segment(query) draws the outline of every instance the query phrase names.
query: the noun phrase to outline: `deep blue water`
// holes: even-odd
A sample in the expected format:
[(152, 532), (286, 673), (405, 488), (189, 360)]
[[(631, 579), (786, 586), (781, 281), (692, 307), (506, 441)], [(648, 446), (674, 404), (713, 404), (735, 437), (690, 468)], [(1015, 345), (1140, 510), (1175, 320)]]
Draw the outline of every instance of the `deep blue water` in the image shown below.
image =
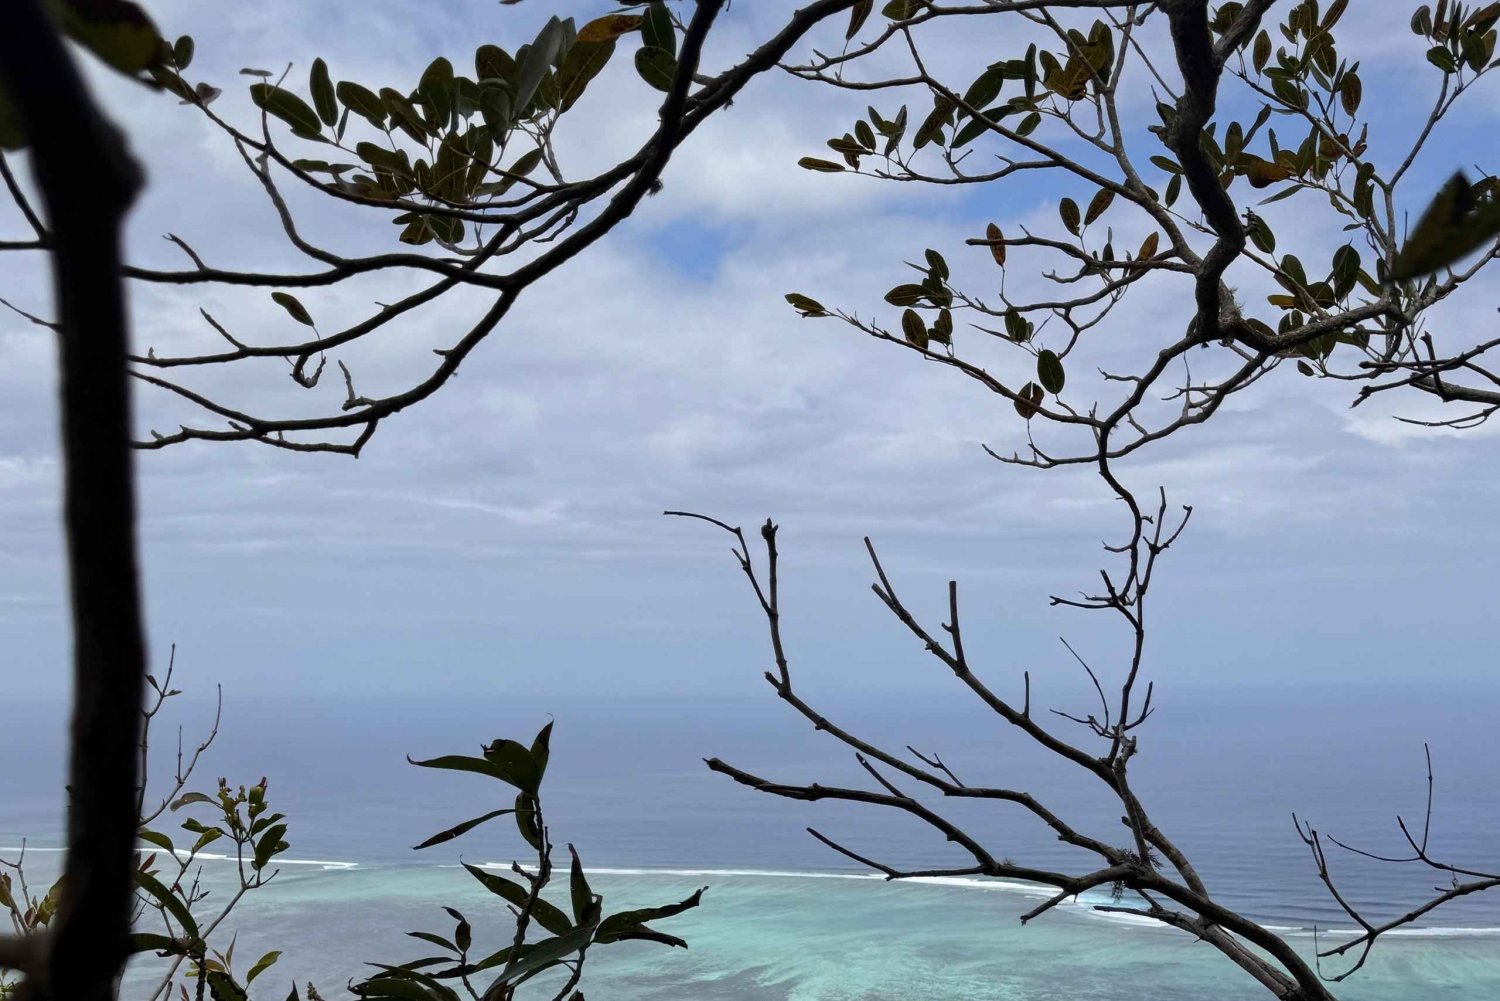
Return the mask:
[[(340, 983), (376, 948), (403, 950), (403, 930), (440, 927), (439, 902), (485, 908), (456, 862), (508, 862), (520, 844), (504, 821), (419, 855), (408, 846), (453, 823), (509, 803), (500, 788), (484, 778), (412, 769), (403, 757), (468, 751), (497, 735), (527, 739), (550, 716), (557, 722), (544, 798), (555, 842), (575, 843), (607, 897), (656, 903), (709, 884), (703, 908), (676, 921), (694, 950), (628, 949), (596, 970), (611, 996), (768, 998), (1047, 997), (1132, 998), (1258, 997), (1259, 988), (1208, 950), (1173, 932), (1105, 920), (1073, 905), (1023, 929), (1014, 918), (1032, 902), (1024, 893), (956, 883), (917, 886), (811, 876), (854, 876), (861, 870), (803, 833), (810, 825), (882, 861), (914, 868), (965, 863), (962, 857), (919, 823), (853, 805), (791, 803), (758, 795), (708, 771), (700, 759), (715, 755), (770, 778), (869, 786), (850, 754), (767, 695), (732, 701), (596, 701), (553, 706), (493, 697), (320, 703), (229, 700), (221, 739), (205, 758), (200, 786), (270, 777), (271, 800), (291, 818), (289, 859), (355, 863), (354, 867), (291, 866), (241, 911), (242, 939), (287, 949), (278, 973)], [(1431, 742), (1437, 778), (1433, 852), (1460, 865), (1500, 868), (1500, 794), (1493, 692), (1412, 686), (1162, 692), (1134, 766), (1137, 786), (1158, 824), (1183, 847), (1225, 903), (1311, 943), (1310, 931), (1350, 927), (1319, 882), (1291, 821), (1293, 811), (1331, 834), (1382, 853), (1400, 853), (1397, 813), (1420, 825), (1427, 787), (1422, 741)], [(888, 747), (937, 751), (965, 782), (1029, 789), (1081, 830), (1124, 841), (1118, 810), (1100, 790), (1040, 756), (956, 688), (949, 697), (828, 697), (818, 706), (831, 718)], [(1411, 934), (1378, 947), (1375, 961), (1339, 996), (1352, 998), (1492, 996), (1500, 989), (1500, 894), (1451, 903)], [(11, 713), (0, 742), (4, 762), (0, 844), (56, 844), (61, 711), (32, 705)], [(943, 809), (1000, 856), (1050, 869), (1084, 862), (1016, 809), (965, 803)], [(1371, 863), (1333, 851), (1329, 856), (1349, 897), (1376, 919), (1401, 913), (1440, 882), (1432, 871)], [(201, 730), (205, 707), (184, 702), (170, 721)]]

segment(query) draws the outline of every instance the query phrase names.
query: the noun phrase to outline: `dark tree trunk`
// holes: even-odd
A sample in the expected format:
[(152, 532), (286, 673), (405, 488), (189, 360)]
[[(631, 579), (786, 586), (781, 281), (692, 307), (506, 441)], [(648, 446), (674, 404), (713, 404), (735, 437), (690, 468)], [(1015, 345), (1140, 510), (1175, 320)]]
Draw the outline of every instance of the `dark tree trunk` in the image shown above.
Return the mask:
[(127, 368), (127, 316), (120, 270), (120, 226), (139, 186), (139, 174), (119, 135), (97, 109), (42, 0), (7, 0), (0, 24), (0, 75), (29, 141), (31, 163), (49, 230), (60, 347), (62, 439), (66, 529), (73, 624), (74, 683), (65, 887), (43, 964), (28, 977), (33, 998), (109, 1001), (126, 958), (136, 830), (137, 761), (145, 659), (135, 540), (135, 507)]

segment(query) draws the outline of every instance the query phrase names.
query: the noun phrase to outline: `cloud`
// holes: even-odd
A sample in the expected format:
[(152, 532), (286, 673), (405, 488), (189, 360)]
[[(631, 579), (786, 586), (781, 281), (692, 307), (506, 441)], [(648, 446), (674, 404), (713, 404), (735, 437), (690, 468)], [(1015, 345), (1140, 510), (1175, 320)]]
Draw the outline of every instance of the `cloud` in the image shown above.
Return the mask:
[[(1027, 181), (1000, 191), (937, 190), (801, 172), (793, 163), (848, 127), (869, 98), (768, 76), (700, 133), (668, 170), (665, 189), (600, 246), (536, 287), (439, 396), (387, 423), (360, 461), (201, 445), (141, 456), (143, 529), (156, 636), (192, 642), (215, 681), (397, 689), (424, 682), (408, 672), (430, 642), (451, 652), (453, 684), (481, 680), (494, 647), (526, 649), (581, 689), (719, 684), (693, 667), (719, 654), (751, 660), (759, 637), (719, 538), (660, 517), (663, 508), (690, 508), (752, 525), (769, 513), (786, 526), (789, 582), (808, 641), (876, 657), (860, 538), (871, 534), (919, 591), (962, 576), (1001, 625), (1040, 628), (1047, 592), (1086, 586), (1123, 523), (1117, 505), (1086, 470), (1045, 473), (1002, 467), (981, 452), (1024, 445), (1024, 430), (1010, 404), (951, 372), (826, 320), (799, 320), (780, 297), (797, 290), (892, 324), (896, 313), (881, 298), (925, 247), (942, 248), (965, 285), (992, 290), (1000, 278), (986, 250), (962, 245), (988, 222), (1055, 229), (1057, 191)], [(1480, 436), (1415, 439), (1371, 405), (1349, 413), (1346, 389), (1303, 379), (1285, 368), (1214, 419), (1124, 466), (1132, 484), (1198, 506), (1175, 592), (1204, 630), (1234, 627), (1233, 610), (1192, 604), (1243, 579), (1296, 578), (1244, 610), (1340, 612), (1369, 597), (1348, 581), (1404, 566), (1437, 596), (1463, 586), (1433, 561), (1460, 553), (1495, 501)], [(197, 34), (203, 75), (233, 89), (238, 68), (327, 55), (337, 77), (413, 79), (436, 50), (458, 60), (481, 38), (527, 37), (546, 5), (426, 5), (414, 21), (410, 4), (311, 5), (279, 0), (225, 15), (191, 3), (160, 3), (160, 20)], [(137, 259), (182, 262), (160, 234), (178, 232), (215, 263), (296, 268), (256, 186), (224, 143), (187, 111), (112, 81), (107, 87), (155, 181), (130, 230)], [(0, 532), (28, 587), (7, 586), (0, 638), (35, 663), (63, 652), (50, 347), (43, 331), (0, 316), (0, 383), (10, 416), (0, 432)], [(164, 352), (213, 345), (200, 305), (250, 341), (284, 337), (293, 326), (260, 289), (132, 287), (138, 338)], [(390, 390), (471, 322), (489, 300), (472, 291), (449, 297), (347, 357), (363, 392)], [(584, 104), (570, 157), (585, 168), (636, 147), (654, 115), (622, 59)], [(1179, 282), (1132, 297), (1070, 378), (1082, 395), (1092, 367), (1136, 363), (1187, 318)], [(268, 413), (341, 399), (336, 379), (310, 393), (294, 386), (278, 359), (255, 367), (192, 373), (194, 384)], [(385, 275), (302, 296), (325, 329), (401, 292), (412, 279)], [(388, 236), (390, 226), (298, 196), (310, 231), (341, 246)], [(711, 56), (721, 64), (747, 48), (789, 4), (734, 4)], [(1266, 209), (1284, 245), (1334, 248), (1341, 234), (1297, 202)], [(1029, 360), (961, 327), (961, 344), (1004, 379), (1026, 379)], [(192, 413), (155, 394), (141, 394), (142, 424), (167, 428)], [(43, 274), (34, 260), (6, 273), (42, 309)], [(955, 59), (983, 67), (990, 40), (955, 35)], [(1117, 245), (1137, 245), (1147, 227), (1116, 209)], [(1014, 294), (1047, 288), (1018, 263), (1011, 268)], [(20, 623), (14, 601), (33, 596), (51, 611)], [(236, 88), (223, 107), (244, 118), (249, 106)], [(1388, 85), (1371, 76), (1367, 101), (1375, 108)], [(1452, 314), (1455, 331), (1489, 314)], [(695, 634), (680, 645), (641, 636)], [(1247, 297), (1266, 282), (1245, 276)]]

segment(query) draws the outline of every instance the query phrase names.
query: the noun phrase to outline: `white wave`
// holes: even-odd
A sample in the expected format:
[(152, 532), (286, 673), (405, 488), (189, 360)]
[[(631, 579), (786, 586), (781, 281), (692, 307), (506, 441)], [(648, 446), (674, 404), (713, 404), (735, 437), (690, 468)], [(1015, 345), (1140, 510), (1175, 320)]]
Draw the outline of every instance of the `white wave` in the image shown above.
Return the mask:
[[(588, 872), (609, 875), (673, 876), (725, 876), (816, 879), (884, 880), (884, 876), (877, 873), (834, 873), (747, 869), (677, 869), (589, 867)], [(494, 863), (483, 863), (481, 868), (498, 867), (510, 868), (508, 864)]]
[[(1460, 926), (1422, 926), (1399, 928), (1383, 933), (1381, 937), (1417, 938), (1491, 938), (1500, 937), (1500, 927), (1491, 926), (1464, 927)], [(1363, 933), (1361, 929), (1349, 928), (1317, 929), (1316, 934), (1321, 938), (1331, 941), (1324, 944), (1336, 945), (1342, 939), (1355, 937)], [(1283, 934), (1310, 938), (1315, 932), (1311, 927), (1285, 930)]]
[[(360, 863), (353, 861), (329, 860), (295, 859), (275, 858), (272, 863), (271, 868), (290, 865), (301, 866), (316, 866), (326, 871), (340, 871), (358, 868)], [(200, 852), (194, 857), (196, 861), (218, 862), (236, 862), (238, 857), (220, 853)], [(172, 853), (179, 858), (189, 858), (190, 852), (179, 849)], [(153, 846), (150, 850), (164, 851)]]

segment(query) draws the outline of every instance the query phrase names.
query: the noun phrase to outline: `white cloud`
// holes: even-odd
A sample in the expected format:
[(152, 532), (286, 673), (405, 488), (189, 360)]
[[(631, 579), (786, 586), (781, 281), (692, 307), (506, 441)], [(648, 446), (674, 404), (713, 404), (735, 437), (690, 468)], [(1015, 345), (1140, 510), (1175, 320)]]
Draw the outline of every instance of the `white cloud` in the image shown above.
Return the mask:
[[(1085, 584), (1099, 558), (1094, 542), (1118, 534), (1118, 510), (1087, 471), (1044, 473), (1003, 468), (982, 455), (981, 442), (1006, 452), (1024, 441), (1012, 407), (974, 384), (827, 320), (800, 321), (780, 298), (793, 289), (893, 322), (882, 296), (924, 247), (942, 247), (962, 280), (981, 290), (999, 278), (985, 250), (961, 245), (992, 218), (1007, 226), (1054, 227), (1056, 191), (1020, 199), (812, 175), (792, 163), (847, 126), (868, 99), (778, 78), (762, 80), (674, 161), (664, 190), (604, 244), (536, 288), (439, 396), (386, 424), (360, 461), (204, 445), (142, 456), (144, 530), (159, 636), (193, 635), (205, 656), (218, 629), (245, 643), (213, 671), (249, 677), (272, 649), (295, 649), (298, 630), (346, 627), (351, 651), (377, 648), (382, 629), (445, 622), (521, 636), (545, 623), (559, 659), (588, 659), (567, 623), (585, 621), (604, 633), (671, 621), (685, 602), (727, 636), (746, 620), (720, 541), (659, 518), (664, 507), (687, 507), (747, 522), (771, 513), (788, 527), (789, 555), (828, 606), (817, 629), (853, 630), (860, 593), (860, 536), (874, 534), (919, 581), (952, 572), (981, 581), (991, 606), (1033, 614), (1046, 590)], [(1126, 465), (1132, 482), (1198, 505), (1200, 522), (1183, 544), (1221, 559), (1185, 558), (1187, 581), (1207, 588), (1268, 547), (1294, 562), (1310, 545), (1334, 566), (1354, 565), (1376, 535), (1386, 557), (1456, 549), (1495, 498), (1476, 465), (1481, 438), (1409, 442), (1371, 404), (1349, 414), (1344, 389), (1312, 383), (1286, 370), (1228, 408), (1212, 423)], [(534, 21), (544, 6), (424, 7), (416, 29), (411, 4), (312, 5), (280, 0), (229, 16), (184, 2), (159, 4), (161, 20), (195, 30), (204, 74), (230, 89), (238, 66), (327, 54), (337, 76), (413, 78), (439, 46), (457, 62), (476, 41)], [(284, 242), (241, 163), (186, 110), (111, 84), (156, 183), (131, 224), (135, 252), (156, 262), (180, 257), (159, 235), (177, 231), (216, 263), (289, 267)], [(58, 593), (50, 354), (44, 332), (0, 316), (0, 386), (13, 416), (0, 432), (0, 513), (7, 550), (44, 596)], [(248, 340), (285, 336), (291, 325), (260, 290), (134, 287), (139, 339), (165, 351), (214, 343), (197, 310), (201, 304)], [(362, 388), (388, 389), (473, 320), (486, 297), (455, 294), (349, 358)], [(636, 145), (653, 120), (622, 61), (579, 111), (591, 126), (570, 154), (596, 164)], [(1176, 292), (1151, 291), (1122, 305), (1117, 324), (1070, 376), (1082, 394), (1088, 367), (1138, 360), (1186, 317)], [(258, 367), (193, 373), (195, 383), (267, 412), (340, 398), (335, 378), (311, 394), (292, 386), (276, 359)], [(409, 280), (385, 275), (302, 296), (326, 329), (397, 293)], [(1275, 219), (1284, 245), (1334, 244), (1340, 234), (1292, 201)], [(773, 5), (734, 5), (715, 59), (745, 51)], [(390, 227), (312, 208), (308, 226), (332, 241), (356, 241)], [(1025, 360), (961, 329), (962, 344), (1004, 378), (1023, 377)], [(190, 413), (147, 394), (142, 418), (165, 428)], [(39, 304), (41, 273), (31, 264), (7, 272)], [(1145, 226), (1117, 212), (1117, 243), (1138, 244)], [(984, 65), (989, 39), (959, 38), (960, 57)], [(1438, 496), (1443, 524), (1422, 519)], [(243, 96), (226, 94), (225, 107), (245, 111)], [(299, 678), (297, 664), (266, 668)]]

